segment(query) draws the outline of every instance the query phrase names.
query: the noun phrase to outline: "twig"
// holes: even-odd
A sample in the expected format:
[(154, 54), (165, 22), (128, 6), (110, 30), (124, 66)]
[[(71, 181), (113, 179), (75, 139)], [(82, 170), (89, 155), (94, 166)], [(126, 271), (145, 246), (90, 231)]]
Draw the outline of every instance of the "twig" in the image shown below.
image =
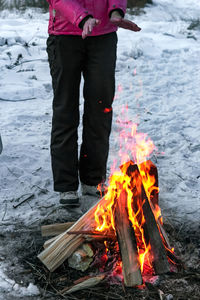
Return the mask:
[(107, 293), (106, 294), (106, 296), (105, 295), (105, 294), (103, 294), (96, 291), (97, 290), (96, 287), (94, 291), (93, 289), (95, 288), (88, 288), (90, 289), (85, 289), (87, 290), (92, 294), (97, 296), (99, 297), (101, 296), (106, 297), (107, 295), (108, 298), (106, 299), (112, 299), (116, 300), (119, 299), (123, 300), (125, 299), (124, 296), (122, 296), (116, 293), (111, 292)]
[[(6, 166), (9, 172), (18, 179), (18, 176), (7, 166)], [(1, 97), (0, 99), (1, 101)]]
[(3, 222), (7, 211), (7, 203), (6, 201), (5, 207), (4, 216), (3, 214), (2, 220)]
[(41, 208), (47, 209), (55, 206), (55, 204), (53, 204), (49, 205), (46, 206), (44, 205), (38, 207)]
[(47, 276), (46, 278), (45, 274), (43, 274), (40, 272), (38, 267), (31, 263), (26, 260), (26, 263), (37, 273), (34, 273), (38, 276), (39, 280), (42, 278), (46, 281), (47, 281)]
[(30, 207), (33, 211), (33, 208), (29, 202), (26, 203), (30, 206)]
[(114, 235), (110, 234), (104, 234), (100, 232), (94, 231), (87, 231), (82, 230), (78, 231), (68, 231), (68, 234), (80, 235), (78, 234), (88, 235), (102, 237), (114, 239), (117, 237), (113, 234)]
[(6, 99), (0, 98), (0, 101), (13, 102), (18, 102), (31, 100), (35, 100), (37, 98), (35, 97), (31, 98), (19, 99), (14, 100), (12, 99)]
[(47, 272), (46, 272), (44, 268), (41, 270), (38, 265), (33, 265), (35, 264), (28, 262), (26, 259), (25, 261), (32, 269), (35, 273), (35, 274), (38, 278), (39, 280), (43, 279), (47, 285), (47, 286), (50, 285), (51, 285), (50, 279), (51, 275), (51, 273)]
[(41, 187), (37, 185), (33, 185), (32, 188), (35, 187), (39, 189), (41, 193), (47, 194), (49, 191), (48, 189), (42, 188)]
[(22, 204), (28, 200), (32, 199), (35, 195), (33, 194), (31, 194), (22, 201), (16, 205), (13, 205), (13, 208), (17, 208), (18, 207)]
[(106, 275), (104, 274), (99, 274), (101, 275), (93, 276), (89, 276), (89, 278), (85, 280), (80, 283), (74, 285), (70, 287), (67, 287), (60, 291), (60, 293), (64, 295), (66, 294), (70, 294), (84, 289), (89, 289), (87, 288), (93, 287), (97, 285), (105, 279)]
[(43, 167), (39, 167), (39, 168), (32, 172), (32, 174), (34, 174), (41, 170), (42, 168)]
[(28, 226), (30, 226), (37, 222), (41, 222), (41, 219), (39, 217), (38, 219), (31, 221), (33, 222), (28, 223)]
[(7, 222), (5, 223), (0, 223), (0, 226), (15, 226), (17, 224), (15, 223), (11, 223)]
[(11, 69), (12, 69), (25, 63), (33, 62), (38, 61), (47, 62), (47, 59), (32, 59), (34, 60), (30, 60), (22, 61), (19, 63), (8, 66), (10, 70)]
[(183, 224), (181, 224), (180, 228), (177, 234), (176, 233), (176, 238), (177, 240), (179, 236), (181, 231), (185, 224), (184, 222)]
[(77, 298), (72, 295), (71, 296), (67, 295), (69, 296), (66, 296), (59, 291), (51, 284), (49, 285), (54, 289), (52, 290), (57, 291), (55, 292), (63, 298), (66, 299), (70, 299), (77, 300)]
[(200, 210), (200, 208), (199, 208), (194, 211), (188, 212), (185, 214), (192, 214)]
[(30, 69), (26, 68), (28, 69), (21, 69), (17, 71), (16, 72), (16, 73), (27, 72), (32, 72), (36, 70), (34, 69)]
[(54, 209), (45, 216), (45, 218), (47, 218), (53, 213), (57, 211), (57, 208)]
[(174, 174), (182, 180), (185, 181), (185, 179), (179, 174), (175, 172), (173, 172)]

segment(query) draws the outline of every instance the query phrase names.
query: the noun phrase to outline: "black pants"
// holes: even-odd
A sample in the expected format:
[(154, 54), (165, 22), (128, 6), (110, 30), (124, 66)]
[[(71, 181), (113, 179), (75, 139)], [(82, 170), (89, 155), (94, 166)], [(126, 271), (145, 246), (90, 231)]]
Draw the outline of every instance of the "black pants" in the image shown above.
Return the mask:
[[(80, 176), (81, 182), (90, 185), (96, 185), (105, 180), (106, 172), (106, 166), (109, 148), (109, 137), (111, 129), (112, 115), (112, 105), (115, 89), (115, 73), (116, 53), (117, 37), (115, 32), (109, 34), (93, 37), (88, 37), (84, 40), (79, 36), (66, 35), (54, 36), (49, 36), (47, 43), (47, 49), (54, 93), (51, 141), (51, 152), (52, 166), (54, 181), (54, 189), (61, 192), (77, 190)], [(78, 158), (78, 134), (77, 130), (79, 125), (79, 94), (81, 75), (83, 73), (84, 83), (84, 87), (83, 91), (84, 101), (83, 128), (80, 158)]]

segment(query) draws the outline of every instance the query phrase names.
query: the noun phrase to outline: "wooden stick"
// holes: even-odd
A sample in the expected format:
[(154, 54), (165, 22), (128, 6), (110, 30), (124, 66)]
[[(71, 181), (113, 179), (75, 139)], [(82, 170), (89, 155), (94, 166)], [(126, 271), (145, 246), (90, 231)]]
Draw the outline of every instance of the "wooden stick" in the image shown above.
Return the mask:
[(30, 100), (35, 100), (36, 98), (37, 97), (32, 97), (32, 98), (18, 99), (13, 100), (15, 99), (8, 99), (0, 98), (0, 101), (11, 102), (18, 102)]
[(100, 283), (105, 277), (105, 275), (103, 274), (99, 275), (93, 277), (90, 277), (81, 282), (77, 284), (76, 284), (70, 288), (66, 288), (61, 291), (60, 293), (63, 295), (68, 294), (79, 291), (83, 289), (85, 289), (93, 287)]
[[(59, 236), (54, 236), (56, 237), (51, 237), (53, 238), (49, 239), (46, 241), (45, 242), (43, 246), (44, 248), (45, 249), (51, 245), (49, 244), (52, 244), (58, 237)], [(60, 233), (59, 237), (61, 235)]]
[(131, 287), (142, 284), (142, 278), (140, 269), (140, 265), (138, 259), (137, 244), (136, 242), (134, 230), (131, 223), (129, 219), (127, 204), (127, 194), (125, 190), (121, 192), (121, 193), (118, 199), (115, 200), (114, 214), (115, 226), (116, 231), (122, 260), (123, 271), (124, 283), (126, 287)]
[[(149, 175), (153, 177), (155, 181), (154, 183), (154, 187), (158, 188), (157, 189), (153, 189), (150, 195), (150, 199), (148, 199), (150, 203), (151, 207), (154, 213), (155, 207), (157, 205), (158, 205), (159, 200), (158, 185), (158, 173), (157, 168), (155, 164), (153, 164), (151, 160), (148, 160), (138, 165), (139, 171), (143, 169), (145, 173), (149, 173)], [(163, 227), (159, 219), (158, 218), (157, 222), (160, 232), (162, 235), (166, 243), (168, 248), (171, 249), (171, 245), (170, 244), (169, 239), (166, 232)]]
[(74, 223), (75, 222), (68, 222), (64, 223), (57, 223), (49, 225), (45, 225), (41, 227), (41, 233), (43, 237), (50, 236), (54, 236), (58, 235), (62, 233), (71, 227)]
[(85, 235), (88, 236), (99, 237), (107, 239), (116, 239), (116, 236), (113, 234), (105, 234), (104, 232), (84, 230), (80, 230), (78, 231), (68, 231), (68, 234), (75, 234), (73, 235), (81, 234), (85, 236)]
[(28, 196), (24, 195), (27, 196), (19, 203), (15, 205), (13, 205), (13, 209), (14, 208), (20, 207), (19, 206), (27, 201), (32, 199), (32, 197), (33, 199), (35, 195), (33, 194), (29, 194)]
[[(116, 236), (114, 235), (103, 235), (87, 234), (82, 234), (83, 231), (76, 231), (75, 235), (76, 234), (81, 234), (85, 240), (85, 241), (89, 241), (90, 242), (96, 240), (105, 241), (103, 240), (108, 240), (113, 239), (111, 240), (116, 240)], [(56, 236), (52, 238), (47, 240), (44, 244), (43, 246), (44, 248), (45, 249), (51, 245), (49, 244), (51, 244), (59, 237), (57, 236)], [(68, 232), (68, 234), (73, 234), (75, 233)]]
[[(53, 271), (59, 266), (76, 250), (85, 240), (85, 239), (82, 235), (78, 235), (69, 240), (67, 240), (67, 245), (65, 242), (65, 241), (62, 237), (62, 234), (61, 234), (53, 240), (48, 240), (48, 243), (44, 244), (44, 249), (45, 249), (42, 253), (46, 251), (48, 249), (53, 247), (52, 252), (55, 256), (51, 256), (51, 260), (49, 264), (49, 267), (46, 265), (48, 269), (52, 272)], [(60, 248), (57, 246), (56, 248), (54, 244), (57, 239), (59, 239), (62, 238), (62, 240), (60, 242)], [(51, 265), (55, 267), (55, 269), (51, 269)], [(61, 253), (61, 250), (59, 249), (64, 249), (63, 251)], [(66, 244), (66, 246), (65, 250), (64, 245)], [(40, 258), (39, 255), (38, 258)]]
[(56, 238), (56, 240), (52, 243), (44, 250), (38, 255), (38, 257), (50, 271), (53, 271), (61, 265), (71, 254), (72, 253), (70, 245), (73, 244), (72, 240), (76, 239), (77, 243), (76, 242), (73, 246), (73, 250), (75, 251), (75, 245), (78, 247), (84, 240), (84, 238), (80, 235), (79, 235), (75, 237), (73, 235), (69, 235), (68, 232), (74, 230), (74, 231), (79, 230), (83, 230), (86, 226), (87, 228), (90, 220), (91, 222), (94, 218), (94, 213), (98, 205), (104, 201), (104, 197), (103, 197), (87, 212), (69, 229), (67, 230)]
[(160, 232), (162, 235), (165, 241), (168, 248), (171, 249), (173, 248), (171, 246), (170, 243), (168, 236), (161, 223), (159, 219), (158, 218), (157, 222)]

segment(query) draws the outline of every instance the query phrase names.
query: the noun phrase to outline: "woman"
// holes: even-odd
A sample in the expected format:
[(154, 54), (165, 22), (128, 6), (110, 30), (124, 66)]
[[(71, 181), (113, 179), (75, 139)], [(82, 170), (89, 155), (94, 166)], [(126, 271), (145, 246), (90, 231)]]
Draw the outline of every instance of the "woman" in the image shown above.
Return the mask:
[[(47, 49), (54, 93), (51, 141), (51, 157), (55, 191), (60, 192), (60, 203), (66, 205), (78, 205), (79, 200), (77, 192), (80, 178), (83, 194), (97, 194), (97, 185), (105, 181), (106, 173), (106, 166), (109, 148), (109, 137), (111, 129), (112, 115), (112, 104), (115, 91), (115, 72), (117, 39), (116, 32), (117, 28), (121, 27), (135, 31), (141, 30), (136, 24), (123, 19), (126, 8), (126, 0), (46, 0), (49, 2), (50, 14), (47, 45)], [(78, 158), (77, 130), (79, 123), (79, 94), (81, 75), (83, 75), (84, 81), (83, 93), (84, 99), (83, 129), (80, 156)]]

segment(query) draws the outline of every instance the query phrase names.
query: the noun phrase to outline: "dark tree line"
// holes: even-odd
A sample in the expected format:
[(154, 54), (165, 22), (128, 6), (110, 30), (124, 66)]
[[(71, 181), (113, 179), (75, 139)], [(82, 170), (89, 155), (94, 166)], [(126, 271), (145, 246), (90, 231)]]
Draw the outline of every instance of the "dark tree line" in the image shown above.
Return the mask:
[(12, 9), (14, 8), (19, 10), (23, 10), (27, 8), (28, 7), (34, 7), (41, 8), (47, 10), (48, 8), (48, 4), (46, 0), (0, 0), (0, 8), (1, 10), (6, 9)]
[[(10, 9), (14, 8), (19, 10), (23, 10), (28, 7), (36, 7), (41, 8), (45, 10), (48, 10), (48, 4), (46, 0), (0, 0), (0, 9)], [(136, 7), (143, 7), (147, 4), (152, 4), (152, 0), (128, 0), (128, 6), (129, 8)]]

